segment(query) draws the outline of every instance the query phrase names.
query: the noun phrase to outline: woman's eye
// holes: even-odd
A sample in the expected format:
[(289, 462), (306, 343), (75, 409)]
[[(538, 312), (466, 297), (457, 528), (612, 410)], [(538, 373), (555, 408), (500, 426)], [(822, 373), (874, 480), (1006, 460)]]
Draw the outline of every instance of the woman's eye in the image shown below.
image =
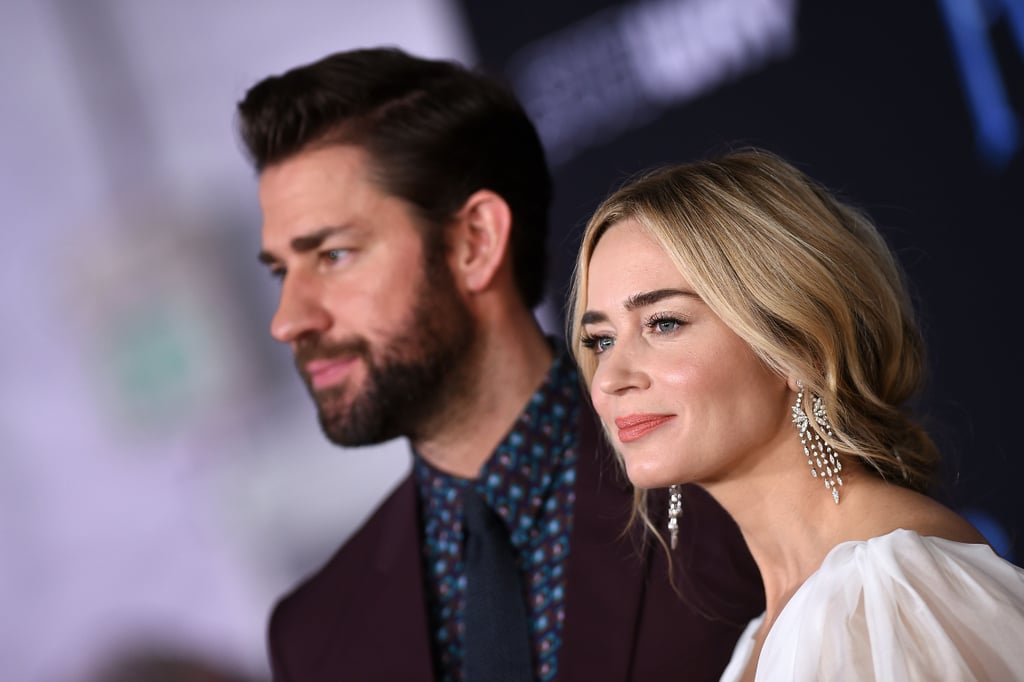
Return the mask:
[(679, 322), (675, 320), (665, 319), (661, 320), (658, 320), (653, 323), (654, 328), (661, 333), (665, 333), (673, 331), (679, 327)]
[(581, 340), (581, 344), (586, 348), (590, 350), (595, 354), (600, 354), (611, 348), (614, 344), (613, 338), (609, 336), (592, 336), (586, 335)]

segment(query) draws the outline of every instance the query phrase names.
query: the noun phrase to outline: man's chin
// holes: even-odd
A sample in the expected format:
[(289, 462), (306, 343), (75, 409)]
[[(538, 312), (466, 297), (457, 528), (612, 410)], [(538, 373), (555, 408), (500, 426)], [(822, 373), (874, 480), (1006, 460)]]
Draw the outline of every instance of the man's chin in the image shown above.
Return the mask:
[(352, 448), (375, 445), (388, 441), (390, 437), (378, 431), (373, 432), (355, 428), (350, 425), (340, 426), (336, 423), (327, 423), (321, 422), (321, 427), (326, 438), (335, 445), (342, 447)]
[(321, 428), (327, 439), (336, 445), (346, 447), (358, 447), (377, 444), (390, 440), (391, 436), (384, 432), (384, 425), (366, 415), (361, 415), (351, 409), (343, 411), (339, 410), (340, 406), (335, 404), (328, 409), (320, 409), (318, 415)]

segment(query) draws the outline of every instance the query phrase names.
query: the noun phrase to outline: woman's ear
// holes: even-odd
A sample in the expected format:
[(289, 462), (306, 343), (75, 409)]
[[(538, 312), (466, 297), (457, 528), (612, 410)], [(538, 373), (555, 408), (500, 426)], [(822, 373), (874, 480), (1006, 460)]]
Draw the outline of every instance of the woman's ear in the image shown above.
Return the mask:
[(789, 376), (787, 379), (788, 388), (795, 393), (802, 390), (802, 385), (799, 379), (793, 376)]
[(451, 266), (454, 277), (464, 290), (474, 293), (482, 291), (490, 287), (506, 256), (512, 224), (512, 217), (510, 207), (501, 196), (490, 190), (478, 190), (468, 198), (458, 213), (450, 235)]

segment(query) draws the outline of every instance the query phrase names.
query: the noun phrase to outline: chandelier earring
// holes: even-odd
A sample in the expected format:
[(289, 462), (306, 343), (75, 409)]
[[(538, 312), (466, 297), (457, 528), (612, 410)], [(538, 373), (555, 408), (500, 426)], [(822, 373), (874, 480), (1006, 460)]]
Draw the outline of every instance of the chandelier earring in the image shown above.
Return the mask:
[(670, 485), (669, 492), (669, 508), (668, 512), (669, 516), (668, 524), (668, 528), (670, 536), (670, 546), (672, 550), (676, 549), (678, 542), (679, 518), (681, 514), (682, 508), (681, 489), (679, 484)]
[(831, 492), (835, 504), (839, 504), (840, 498), (838, 489), (844, 485), (841, 476), (842, 464), (830, 441), (833, 437), (832, 426), (820, 396), (814, 394), (810, 394), (813, 425), (804, 408), (804, 389), (802, 381), (797, 380), (798, 391), (795, 403), (792, 407), (792, 421), (796, 426), (812, 477), (823, 480), (826, 489)]

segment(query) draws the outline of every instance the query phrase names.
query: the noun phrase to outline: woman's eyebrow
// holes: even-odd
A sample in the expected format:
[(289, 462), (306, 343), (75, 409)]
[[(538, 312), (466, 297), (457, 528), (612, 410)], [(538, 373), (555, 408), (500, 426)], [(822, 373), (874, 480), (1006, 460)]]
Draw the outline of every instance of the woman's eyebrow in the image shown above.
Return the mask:
[[(668, 298), (680, 296), (699, 298), (696, 293), (685, 290), (667, 288), (633, 294), (626, 299), (624, 307), (628, 312), (651, 305)], [(580, 325), (584, 325), (608, 321), (606, 313), (591, 310), (584, 313), (581, 317)]]
[(697, 297), (697, 295), (693, 292), (685, 290), (668, 288), (633, 294), (626, 301), (624, 305), (626, 310), (631, 311), (648, 306), (668, 298), (680, 296)]

